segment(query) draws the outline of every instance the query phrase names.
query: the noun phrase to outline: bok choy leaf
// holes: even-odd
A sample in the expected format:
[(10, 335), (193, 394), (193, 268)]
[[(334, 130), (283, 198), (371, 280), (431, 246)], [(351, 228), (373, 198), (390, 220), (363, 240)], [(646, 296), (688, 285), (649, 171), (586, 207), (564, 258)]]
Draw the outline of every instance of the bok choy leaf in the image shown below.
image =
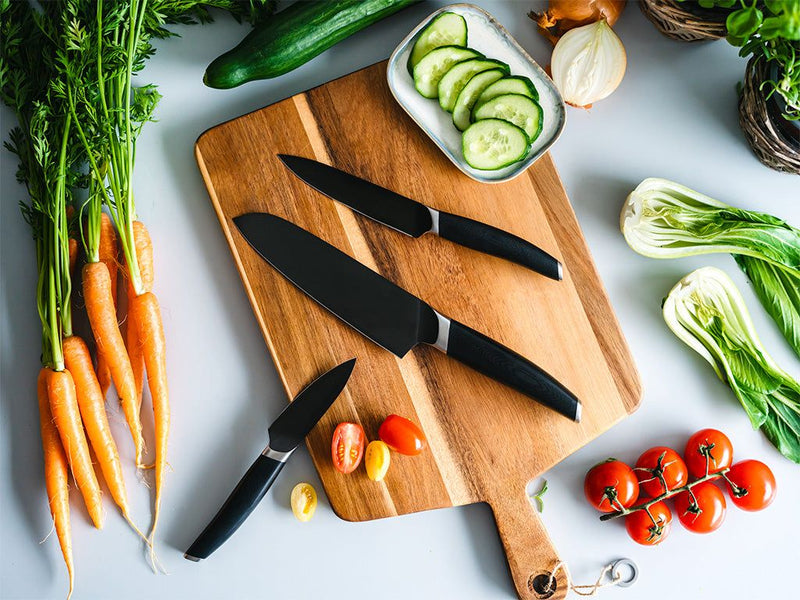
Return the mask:
[(800, 230), (771, 215), (732, 207), (674, 182), (658, 178), (650, 178), (643, 181), (629, 196), (623, 207), (620, 218), (620, 225), (626, 241), (633, 250), (645, 256), (656, 258), (674, 258), (707, 253), (731, 253), (752, 282), (759, 298), (797, 354), (800, 354)]
[(800, 463), (800, 384), (778, 366), (767, 353), (757, 335), (741, 294), (729, 277), (720, 270), (710, 266), (692, 272), (679, 281), (664, 301), (663, 313), (666, 323), (677, 336), (710, 363), (720, 378), (729, 385), (746, 411), (754, 428), (760, 428), (772, 444), (785, 456), (795, 462)]
[(753, 284), (754, 291), (767, 311), (780, 328), (786, 338), (800, 356), (800, 270), (793, 270), (744, 255), (734, 255), (734, 259)]

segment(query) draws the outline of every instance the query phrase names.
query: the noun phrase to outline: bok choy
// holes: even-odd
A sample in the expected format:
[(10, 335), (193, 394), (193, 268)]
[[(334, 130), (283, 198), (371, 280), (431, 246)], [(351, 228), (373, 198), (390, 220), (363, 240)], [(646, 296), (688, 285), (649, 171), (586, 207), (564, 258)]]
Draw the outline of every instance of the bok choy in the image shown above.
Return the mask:
[(800, 230), (771, 215), (732, 207), (676, 183), (661, 178), (650, 178), (643, 181), (629, 196), (621, 212), (620, 224), (624, 237), (631, 248), (640, 254), (655, 258), (674, 258), (707, 253), (730, 253), (750, 279), (760, 300), (799, 356), (800, 354), (800, 235)]
[(710, 363), (719, 377), (730, 386), (747, 413), (754, 428), (760, 428), (772, 444), (785, 456), (795, 462), (800, 463), (800, 384), (780, 368), (768, 354), (759, 340), (741, 294), (731, 279), (721, 270), (711, 267), (705, 267), (692, 272), (679, 281), (663, 302), (663, 313), (666, 323), (677, 336)]

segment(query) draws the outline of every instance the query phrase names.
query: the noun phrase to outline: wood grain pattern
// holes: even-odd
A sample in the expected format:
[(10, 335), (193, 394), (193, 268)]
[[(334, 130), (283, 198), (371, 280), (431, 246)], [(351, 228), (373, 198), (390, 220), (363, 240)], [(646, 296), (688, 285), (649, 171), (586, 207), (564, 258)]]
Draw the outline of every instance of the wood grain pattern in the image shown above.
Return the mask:
[[(359, 521), (484, 501), (492, 507), (519, 597), (542, 597), (529, 588), (529, 578), (553, 568), (558, 556), (525, 494), (525, 484), (635, 410), (641, 394), (639, 378), (551, 158), (547, 154), (522, 176), (501, 185), (478, 184), (458, 172), (393, 101), (385, 81), (385, 63), (380, 63), (209, 130), (196, 143), (197, 160), (264, 336), (290, 399), (318, 374), (355, 355), (359, 360), (346, 390), (306, 440), (334, 512), (345, 520)], [(479, 330), (528, 357), (566, 384), (583, 402), (583, 422), (574, 423), (428, 347), (415, 348), (402, 360), (381, 349), (317, 305), (270, 267), (248, 246), (230, 219), (248, 211), (271, 212), (300, 225), (421, 298), (437, 310)], [(536, 243), (564, 262), (565, 278), (559, 283), (497, 258), (483, 255), (430, 235), (415, 240), (361, 217), (311, 189), (286, 170), (275, 154), (290, 153), (323, 161), (438, 208), (490, 223)], [(361, 422), (369, 439), (376, 439), (378, 426), (392, 412), (420, 423), (429, 440), (430, 450), (417, 457), (392, 456), (392, 467), (383, 483), (370, 482), (362, 469), (347, 477), (334, 472), (329, 458), (331, 433), (339, 421)], [(566, 583), (560, 574), (554, 599), (566, 595)]]

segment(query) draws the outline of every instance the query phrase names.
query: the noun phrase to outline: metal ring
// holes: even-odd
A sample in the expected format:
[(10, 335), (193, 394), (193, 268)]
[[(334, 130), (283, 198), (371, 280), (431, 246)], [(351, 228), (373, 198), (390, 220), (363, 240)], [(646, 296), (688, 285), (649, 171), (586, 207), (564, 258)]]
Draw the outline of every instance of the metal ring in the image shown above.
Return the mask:
[[(638, 578), (638, 568), (632, 560), (627, 558), (623, 558), (614, 562), (612, 565), (611, 575), (613, 580), (617, 580), (617, 585), (624, 588), (629, 587), (635, 583)], [(628, 567), (632, 573), (628, 579), (622, 579), (623, 576), (620, 570), (620, 567)]]

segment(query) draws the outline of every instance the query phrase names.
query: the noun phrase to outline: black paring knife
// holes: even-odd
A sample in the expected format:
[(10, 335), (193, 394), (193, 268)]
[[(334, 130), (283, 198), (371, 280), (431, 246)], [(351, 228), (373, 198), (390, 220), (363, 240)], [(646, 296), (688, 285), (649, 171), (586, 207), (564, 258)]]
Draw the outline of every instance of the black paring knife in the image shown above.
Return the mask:
[(307, 231), (277, 216), (265, 213), (249, 213), (232, 219), (247, 241), (264, 259), (301, 290), (336, 316), (379, 345), (401, 358), (412, 348), (421, 343), (432, 345), (441, 351), (480, 372), (517, 390), (575, 421), (580, 421), (581, 405), (576, 396), (545, 371), (512, 350), (463, 324), (442, 315), (421, 300)]
[(289, 457), (331, 406), (347, 383), (356, 362), (354, 358), (326, 372), (311, 383), (286, 407), (269, 428), (269, 443), (240, 481), (216, 515), (184, 554), (185, 558), (196, 562), (206, 558), (224, 543), (243, 523), (263, 498), (282, 469)]
[(466, 247), (514, 262), (555, 280), (562, 280), (562, 265), (558, 260), (537, 246), (515, 235), (482, 222), (432, 208), (351, 174), (311, 159), (291, 155), (277, 154), (284, 165), (309, 186), (363, 215), (412, 237), (417, 238), (426, 233), (432, 233)]

